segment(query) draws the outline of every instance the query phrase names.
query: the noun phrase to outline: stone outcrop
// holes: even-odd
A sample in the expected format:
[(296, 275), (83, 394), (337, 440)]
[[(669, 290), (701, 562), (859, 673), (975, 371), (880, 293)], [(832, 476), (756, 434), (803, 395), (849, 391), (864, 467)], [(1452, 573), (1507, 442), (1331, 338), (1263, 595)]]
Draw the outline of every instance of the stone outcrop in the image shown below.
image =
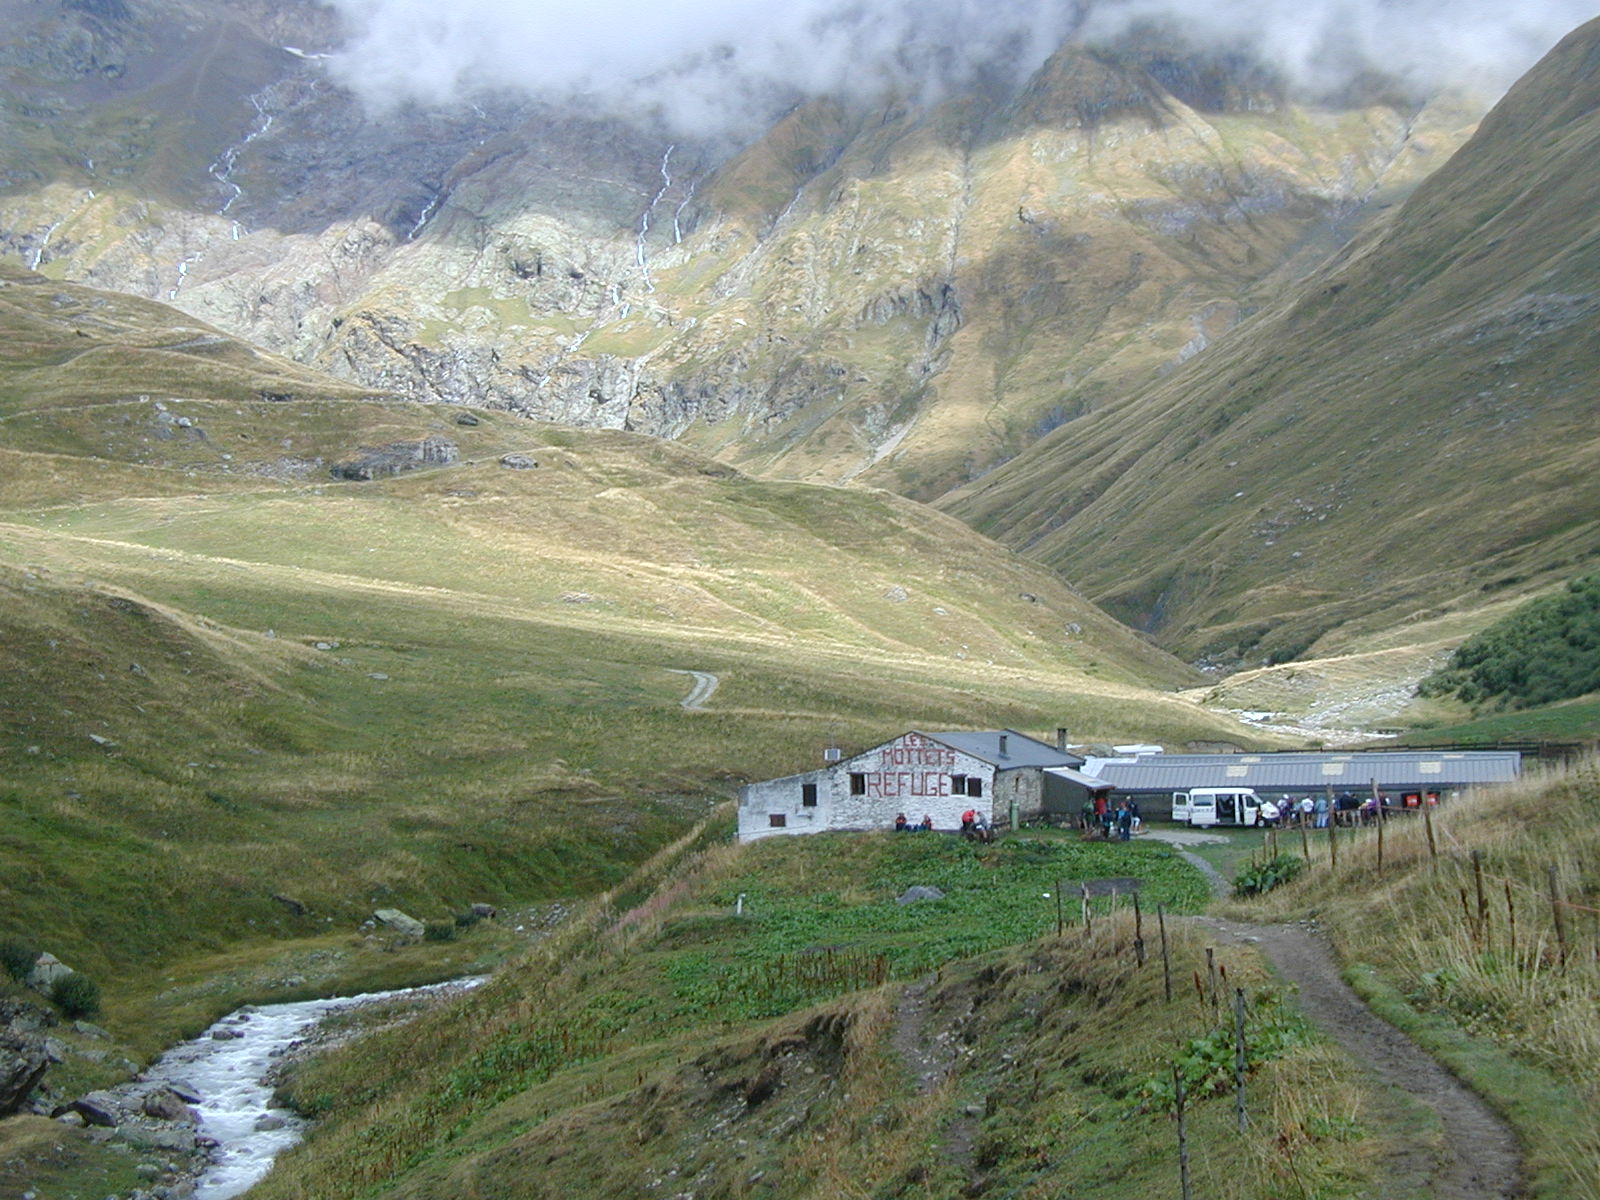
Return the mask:
[[(40, 955), (26, 980), (27, 985), (47, 995), (58, 981), (74, 973), (72, 969), (47, 952)], [(90, 734), (92, 740), (97, 736)]]
[(367, 481), (419, 469), (452, 464), (459, 459), (457, 444), (447, 438), (432, 436), (417, 442), (401, 442), (364, 450), (355, 458), (331, 467), (331, 474), (336, 480)]
[(0, 1032), (0, 1117), (8, 1116), (24, 1108), (35, 1089), (44, 1077), (49, 1065), (49, 1060), (42, 1046), (20, 1036), (7, 1032)]
[(425, 924), (397, 909), (387, 908), (376, 910), (373, 914), (373, 919), (379, 924), (403, 936), (411, 938), (422, 938), (425, 932)]

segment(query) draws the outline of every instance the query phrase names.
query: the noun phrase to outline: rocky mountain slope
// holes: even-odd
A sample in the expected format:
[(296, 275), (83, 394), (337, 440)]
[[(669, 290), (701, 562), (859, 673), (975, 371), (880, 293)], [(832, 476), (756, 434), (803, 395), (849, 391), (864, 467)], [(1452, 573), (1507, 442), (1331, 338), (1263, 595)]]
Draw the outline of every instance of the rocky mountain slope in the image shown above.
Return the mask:
[(1146, 29), (1101, 46), (1066, 45), (1018, 91), (971, 92), (931, 106), (808, 101), (743, 150), (507, 98), (369, 119), (314, 57), (339, 39), (327, 11), (298, 3), (225, 5), (204, 0), (8, 0), (1, 64), (8, 141), (0, 151), (0, 251), (52, 275), (168, 301), (230, 332), (366, 387), (424, 400), (480, 404), (549, 419), (681, 438), (749, 469), (823, 481), (863, 480), (926, 499), (973, 479), (1053, 427), (1085, 417), (1193, 356), (1271, 295), (1274, 277), (1318, 255), (1444, 160), (1475, 115), (1459, 103), (1422, 104), (1373, 86), (1314, 104), (1297, 99), (1266, 68), (1202, 53)]
[(1161, 385), (1079, 420), (949, 501), (948, 510), (1073, 575), (1098, 602), (1186, 655), (1249, 662), (1331, 654), (1376, 631), (1482, 605), (1581, 573), (1600, 551), (1600, 441), (1595, 434), (1596, 316), (1600, 311), (1600, 222), (1592, 203), (1600, 154), (1600, 22), (1570, 35), (1486, 117), (1474, 138), (1399, 209), (1210, 353)]

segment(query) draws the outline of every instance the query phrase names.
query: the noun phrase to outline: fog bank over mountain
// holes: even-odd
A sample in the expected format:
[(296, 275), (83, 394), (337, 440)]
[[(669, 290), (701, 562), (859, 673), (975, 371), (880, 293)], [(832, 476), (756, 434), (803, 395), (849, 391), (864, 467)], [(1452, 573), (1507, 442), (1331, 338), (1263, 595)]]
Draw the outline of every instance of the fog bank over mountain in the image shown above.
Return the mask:
[(1111, 39), (1138, 22), (1169, 22), (1200, 45), (1227, 52), (1252, 50), (1306, 89), (1328, 90), (1373, 67), (1425, 89), (1450, 83), (1497, 95), (1568, 31), (1595, 14), (1592, 0), (1538, 0), (1513, 6), (1484, 0), (1250, 0), (1233, 6), (1190, 0), (802, 0), (776, 7), (761, 0), (595, 0), (580, 6), (541, 0), (458, 0), (444, 7), (425, 0), (333, 0), (349, 28), (349, 43), (330, 65), (376, 109), (411, 101), (440, 104), (502, 87), (550, 99), (577, 98), (603, 112), (657, 116), (684, 133), (717, 134), (760, 122), (798, 95), (866, 95), (892, 88), (923, 100), (985, 78), (1020, 82), (1069, 36)]

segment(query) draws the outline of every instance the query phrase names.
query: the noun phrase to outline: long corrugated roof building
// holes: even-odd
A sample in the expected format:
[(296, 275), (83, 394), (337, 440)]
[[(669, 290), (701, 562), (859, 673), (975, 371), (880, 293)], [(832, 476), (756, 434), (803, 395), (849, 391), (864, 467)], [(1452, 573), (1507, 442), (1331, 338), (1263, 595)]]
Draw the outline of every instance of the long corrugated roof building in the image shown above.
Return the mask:
[[(1469, 787), (1511, 782), (1521, 775), (1521, 755), (1515, 751), (1447, 751), (1395, 750), (1339, 752), (1280, 752), (1257, 754), (1154, 754), (1128, 758), (1087, 760), (1082, 769), (1114, 785), (1117, 793), (1159, 801), (1170, 800), (1171, 793), (1198, 788), (1248, 787), (1264, 797), (1318, 795), (1328, 791), (1369, 795), (1373, 787), (1394, 800), (1409, 794), (1431, 794), (1442, 797)], [(1159, 816), (1161, 805), (1150, 814)]]

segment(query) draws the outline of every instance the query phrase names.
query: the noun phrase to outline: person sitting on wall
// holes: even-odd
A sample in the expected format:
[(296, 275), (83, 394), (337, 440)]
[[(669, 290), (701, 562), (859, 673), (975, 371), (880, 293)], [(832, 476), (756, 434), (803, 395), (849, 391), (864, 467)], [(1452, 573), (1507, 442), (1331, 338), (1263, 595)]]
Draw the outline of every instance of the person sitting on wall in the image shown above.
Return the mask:
[(970, 808), (961, 814), (961, 833), (969, 835), (976, 825), (977, 815), (975, 810)]
[(894, 828), (896, 832), (904, 832), (909, 831), (910, 827), (906, 816), (903, 812), (896, 815), (894, 823)]
[(919, 829), (922, 831), (934, 831), (934, 826), (933, 819), (930, 814), (925, 814)]

